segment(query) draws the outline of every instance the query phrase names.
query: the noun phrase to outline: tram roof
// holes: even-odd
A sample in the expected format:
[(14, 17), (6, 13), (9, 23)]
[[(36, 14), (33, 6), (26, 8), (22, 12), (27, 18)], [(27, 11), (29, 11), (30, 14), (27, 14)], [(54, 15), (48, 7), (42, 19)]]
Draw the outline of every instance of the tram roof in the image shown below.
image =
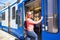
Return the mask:
[[(14, 2), (16, 3), (10, 4), (11, 5), (4, 8), (0, 11), (0, 13), (2, 13), (7, 9), (9, 8), (7, 7), (10, 7), (16, 4), (17, 2), (18, 1)], [(27, 0), (22, 0), (18, 3), (21, 3)]]

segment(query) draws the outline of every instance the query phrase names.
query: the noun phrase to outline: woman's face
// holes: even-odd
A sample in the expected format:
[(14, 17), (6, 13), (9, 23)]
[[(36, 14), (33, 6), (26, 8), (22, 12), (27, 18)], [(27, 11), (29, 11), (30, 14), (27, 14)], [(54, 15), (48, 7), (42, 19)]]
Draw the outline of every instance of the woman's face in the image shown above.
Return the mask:
[(28, 12), (28, 17), (31, 18), (32, 18), (32, 13), (30, 12)]

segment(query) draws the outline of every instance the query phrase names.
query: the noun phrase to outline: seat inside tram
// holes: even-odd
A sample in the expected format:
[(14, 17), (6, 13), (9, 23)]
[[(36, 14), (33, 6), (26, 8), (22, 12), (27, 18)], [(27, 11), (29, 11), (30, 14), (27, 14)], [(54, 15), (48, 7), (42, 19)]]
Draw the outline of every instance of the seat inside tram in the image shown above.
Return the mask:
[[(37, 0), (27, 3), (25, 3), (25, 20), (27, 16), (26, 12), (31, 11), (33, 13), (32, 16), (32, 20), (37, 21), (41, 18), (41, 0)], [(41, 24), (42, 25), (40, 22), (39, 24), (35, 24), (34, 26), (34, 30), (38, 36), (39, 38), (37, 39), (41, 40), (42, 28)]]

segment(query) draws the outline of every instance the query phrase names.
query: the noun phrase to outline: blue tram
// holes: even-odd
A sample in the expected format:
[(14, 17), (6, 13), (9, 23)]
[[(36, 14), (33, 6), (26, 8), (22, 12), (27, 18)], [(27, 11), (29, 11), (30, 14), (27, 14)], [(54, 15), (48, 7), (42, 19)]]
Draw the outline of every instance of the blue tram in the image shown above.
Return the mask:
[(60, 8), (60, 0), (42, 0), (42, 16), (44, 16), (44, 18), (42, 22), (42, 40), (60, 40), (60, 10), (59, 12)]
[[(0, 26), (1, 28), (0, 29), (1, 29), (17, 37), (17, 38), (19, 38), (20, 40), (24, 40), (24, 21), (25, 21), (25, 15), (27, 15), (25, 14), (27, 11), (32, 11), (32, 12), (35, 12), (35, 14), (32, 15), (39, 15), (39, 19), (41, 15), (41, 3), (40, 4), (41, 0), (21, 0), (21, 1), (20, 0), (17, 1), (11, 5), (5, 8), (0, 11), (0, 14), (1, 14), (1, 26)], [(42, 34), (40, 33), (41, 31), (40, 31), (41, 28), (40, 27), (41, 25), (39, 24), (39, 27), (37, 27), (35, 28), (35, 31), (39, 35), (39, 38), (40, 38), (40, 34)], [(33, 6), (32, 5), (33, 4)], [(36, 14), (36, 13), (38, 13)], [(36, 29), (36, 28), (38, 28)], [(34, 5), (35, 4), (35, 5)], [(39, 30), (39, 31), (38, 31)], [(39, 32), (39, 33), (38, 33)]]
[(23, 14), (25, 10), (24, 9), (24, 4), (25, 0), (20, 0), (22, 1), (18, 0), (16, 2), (5, 8), (0, 11), (0, 15), (1, 13), (0, 18), (1, 18), (0, 21), (0, 29), (1, 29), (9, 33), (9, 34), (13, 34), (11, 35), (15, 36), (20, 40), (24, 40), (24, 23), (23, 25), (24, 19), (24, 14)]
[[(11, 5), (5, 8), (0, 11), (0, 29), (1, 29), (15, 36), (20, 40), (24, 40), (25, 35), (24, 32), (25, 34), (24, 29), (25, 31), (24, 27), (24, 23), (26, 16), (26, 12), (28, 11), (32, 11), (33, 13), (33, 17), (31, 18), (35, 18), (32, 20), (38, 21), (40, 19), (41, 15), (45, 18), (41, 21), (43, 22), (36, 25), (35, 26), (34, 31), (37, 33), (39, 40), (60, 40), (59, 35), (60, 37), (60, 29), (59, 31), (60, 27), (60, 20), (59, 22), (60, 18), (60, 10), (59, 12), (60, 8), (60, 3), (59, 5), (60, 1), (60, 0), (20, 0), (22, 1), (19, 0), (17, 1)], [(38, 20), (35, 19), (39, 18), (38, 19)]]

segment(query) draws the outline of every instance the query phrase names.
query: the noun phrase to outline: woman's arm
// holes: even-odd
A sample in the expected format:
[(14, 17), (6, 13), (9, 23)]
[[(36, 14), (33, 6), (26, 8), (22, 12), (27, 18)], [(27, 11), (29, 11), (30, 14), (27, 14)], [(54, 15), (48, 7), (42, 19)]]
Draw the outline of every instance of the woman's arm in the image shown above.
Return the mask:
[(28, 23), (33, 24), (37, 24), (41, 22), (43, 18), (42, 16), (41, 19), (38, 21), (33, 21), (32, 19), (28, 19)]

